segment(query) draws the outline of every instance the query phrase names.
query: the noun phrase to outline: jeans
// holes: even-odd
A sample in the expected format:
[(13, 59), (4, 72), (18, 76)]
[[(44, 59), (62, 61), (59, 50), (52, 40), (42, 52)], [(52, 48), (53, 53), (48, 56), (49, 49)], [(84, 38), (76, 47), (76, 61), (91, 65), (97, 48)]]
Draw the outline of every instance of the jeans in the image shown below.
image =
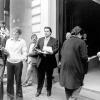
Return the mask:
[(14, 76), (15, 74), (16, 88), (16, 96), (21, 97), (23, 96), (22, 92), (21, 79), (22, 73), (23, 63), (21, 62), (17, 63), (13, 63), (7, 62), (7, 92), (10, 96), (14, 96)]

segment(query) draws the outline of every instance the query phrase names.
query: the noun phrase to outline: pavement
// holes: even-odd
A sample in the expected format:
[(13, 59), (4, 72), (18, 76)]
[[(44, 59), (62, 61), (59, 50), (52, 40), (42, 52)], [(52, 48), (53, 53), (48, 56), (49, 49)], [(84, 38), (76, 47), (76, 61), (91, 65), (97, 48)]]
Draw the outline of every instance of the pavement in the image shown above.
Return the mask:
[[(100, 74), (100, 70), (94, 70), (96, 71), (92, 71), (87, 74), (84, 80), (84, 85), (81, 90), (79, 94), (79, 95), (74, 94), (73, 98), (74, 97), (77, 97), (77, 100), (100, 100), (100, 76), (99, 78)], [(32, 86), (24, 87), (23, 88), (23, 100), (66, 100), (64, 88), (60, 86), (58, 79), (58, 78), (57, 74), (53, 75), (57, 77), (54, 78), (56, 78), (54, 82), (53, 81), (52, 94), (50, 97), (47, 97), (46, 92), (45, 84), (44, 86), (41, 94), (39, 97), (35, 97), (36, 90), (37, 86), (38, 85), (34, 83)], [(6, 88), (7, 86), (6, 81), (7, 81), (5, 77), (4, 79), (4, 99), (2, 100), (7, 100), (7, 95)], [(71, 99), (69, 100), (75, 100), (73, 99), (75, 98)]]
[[(64, 89), (64, 88), (60, 86), (59, 82), (57, 82), (53, 84), (52, 93), (53, 94), (49, 97), (47, 97), (46, 93), (46, 89), (44, 85), (41, 95), (39, 97), (35, 97), (36, 89), (37, 85), (35, 84), (31, 85), (33, 86), (23, 87), (23, 100), (66, 100)], [(87, 90), (89, 89), (82, 88), (82, 89), (79, 95), (78, 96), (76, 95), (73, 96), (79, 98), (76, 100), (100, 100), (100, 93), (95, 92), (97, 93), (94, 92), (94, 91)], [(4, 100), (7, 100), (6, 85), (5, 83), (4, 88)], [(75, 98), (71, 99), (71, 100), (75, 100), (73, 99)]]

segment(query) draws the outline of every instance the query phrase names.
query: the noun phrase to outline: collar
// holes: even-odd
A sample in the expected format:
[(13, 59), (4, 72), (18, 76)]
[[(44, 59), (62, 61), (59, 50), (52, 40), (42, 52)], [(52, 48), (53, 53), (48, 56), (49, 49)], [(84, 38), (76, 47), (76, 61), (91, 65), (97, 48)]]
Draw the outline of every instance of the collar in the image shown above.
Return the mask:
[(79, 36), (73, 35), (72, 34), (71, 38), (77, 38), (82, 39), (78, 37)]
[[(17, 41), (20, 41), (21, 39), (19, 37)], [(11, 40), (14, 40), (14, 38), (11, 38)]]
[(45, 40), (49, 40), (51, 36), (50, 35), (47, 39), (45, 36)]

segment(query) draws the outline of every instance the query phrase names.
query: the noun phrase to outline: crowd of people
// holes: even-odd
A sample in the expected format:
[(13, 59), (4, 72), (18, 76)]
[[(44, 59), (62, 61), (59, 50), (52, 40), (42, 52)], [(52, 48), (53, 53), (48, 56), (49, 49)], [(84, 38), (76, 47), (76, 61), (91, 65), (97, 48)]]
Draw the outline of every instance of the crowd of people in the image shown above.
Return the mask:
[[(65, 88), (66, 100), (68, 100), (73, 97), (73, 93), (79, 89), (81, 90), (82, 85), (83, 87), (83, 82), (85, 74), (88, 72), (88, 55), (87, 50), (86, 37), (83, 32), (81, 27), (79, 26), (75, 26), (72, 30), (72, 31), (67, 33), (66, 35), (66, 39), (63, 44), (61, 49), (59, 48), (58, 41), (56, 38), (52, 37), (52, 31), (51, 27), (46, 26), (45, 28), (44, 26), (44, 34), (45, 36), (38, 39), (37, 35), (36, 34), (32, 34), (31, 38), (31, 42), (29, 46), (29, 51), (26, 44), (26, 41), (20, 37), (22, 33), (22, 30), (18, 27), (14, 27), (12, 35), (13, 36), (9, 37), (9, 33), (6, 29), (6, 32), (2, 31), (2, 29), (1, 28), (0, 37), (0, 84), (0, 100), (3, 100), (3, 95), (1, 95), (2, 92), (3, 94), (3, 81), (4, 67), (6, 63), (7, 69), (7, 96), (8, 100), (14, 100), (14, 78), (15, 76), (16, 88), (16, 98), (23, 98), (23, 95), (22, 86), (25, 87), (31, 85), (34, 80), (36, 80), (37, 87), (37, 91), (35, 95), (37, 97), (41, 95), (42, 90), (45, 80), (46, 82), (47, 97), (52, 95), (52, 85), (53, 73), (54, 69), (58, 66), (60, 66), (59, 77), (59, 81), (61, 85)], [(22, 83), (21, 79), (23, 67), (23, 61), (26, 61), (28, 65), (26, 75), (25, 81)], [(59, 59), (59, 62), (57, 66), (57, 61), (55, 56), (58, 52), (60, 50), (61, 59)], [(3, 37), (4, 38), (7, 37), (6, 42), (2, 42)], [(32, 78), (31, 82), (28, 82), (32, 74)], [(100, 53), (98, 51), (97, 56), (100, 57)]]

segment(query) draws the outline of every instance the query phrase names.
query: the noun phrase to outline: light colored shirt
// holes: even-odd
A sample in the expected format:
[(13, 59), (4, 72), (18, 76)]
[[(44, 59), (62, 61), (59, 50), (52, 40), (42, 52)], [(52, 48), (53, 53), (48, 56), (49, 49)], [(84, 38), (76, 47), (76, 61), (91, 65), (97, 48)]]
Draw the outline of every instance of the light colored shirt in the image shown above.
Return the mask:
[(27, 48), (25, 40), (24, 40), (20, 38), (17, 40), (17, 41), (12, 38), (11, 38), (7, 40), (6, 44), (5, 49), (8, 51), (9, 55), (7, 59), (8, 62), (14, 63), (18, 63), (19, 62), (27, 59)]
[(47, 45), (50, 39), (50, 37), (46, 38), (44, 40), (44, 46), (48, 46)]
[(46, 38), (45, 37), (44, 42), (43, 51), (52, 53), (53, 52), (52, 47), (48, 46), (47, 45), (50, 39), (50, 37)]

